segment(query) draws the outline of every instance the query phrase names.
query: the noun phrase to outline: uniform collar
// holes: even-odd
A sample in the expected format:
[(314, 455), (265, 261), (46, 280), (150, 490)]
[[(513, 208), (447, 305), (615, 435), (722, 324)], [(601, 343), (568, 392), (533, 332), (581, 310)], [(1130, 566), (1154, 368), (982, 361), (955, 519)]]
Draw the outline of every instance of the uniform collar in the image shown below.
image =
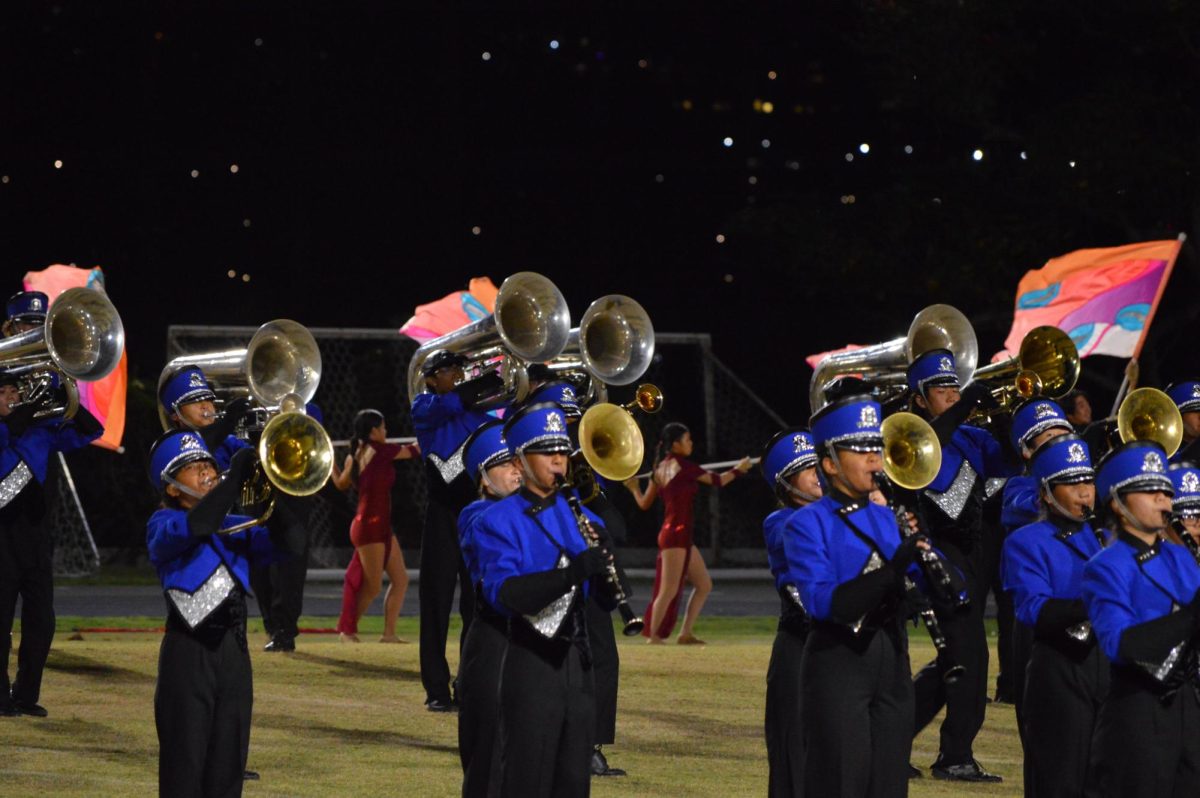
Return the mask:
[(558, 491), (553, 491), (545, 497), (542, 497), (532, 491), (527, 487), (523, 485), (519, 490), (522, 497), (530, 503), (529, 514), (536, 514), (554, 505), (558, 498)]
[(1150, 553), (1157, 554), (1161, 545), (1161, 539), (1157, 539), (1153, 545), (1148, 545), (1140, 539), (1122, 528), (1117, 533), (1117, 539), (1124, 542), (1135, 550), (1136, 553), (1141, 554)]
[(852, 497), (831, 485), (827, 494), (835, 504), (845, 508), (846, 512), (853, 512), (859, 509), (869, 501), (866, 498), (858, 499)]
[(1082, 529), (1085, 523), (1084, 521), (1068, 518), (1053, 512), (1047, 512), (1047, 519), (1057, 530), (1068, 535), (1074, 534)]

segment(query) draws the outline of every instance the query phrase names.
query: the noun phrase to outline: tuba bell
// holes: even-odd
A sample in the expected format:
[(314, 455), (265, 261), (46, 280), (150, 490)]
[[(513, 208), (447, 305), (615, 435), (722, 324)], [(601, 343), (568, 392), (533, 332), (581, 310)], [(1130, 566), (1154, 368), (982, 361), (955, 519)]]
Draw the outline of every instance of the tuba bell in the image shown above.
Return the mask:
[(502, 404), (507, 400), (523, 400), (528, 390), (528, 377), (525, 371), (525, 363), (548, 361), (560, 354), (567, 342), (570, 329), (570, 314), (565, 298), (552, 281), (535, 272), (520, 272), (505, 278), (497, 295), (493, 314), (422, 344), (410, 360), (408, 374), (410, 398), (416, 398), (425, 388), (421, 367), (432, 352), (443, 349), (462, 355), (468, 362), (466, 371), (474, 376), (497, 370), (504, 382), (503, 394), (493, 398), (489, 404)]
[(819, 362), (810, 381), (810, 406), (813, 414), (826, 404), (825, 389), (840, 375), (857, 374), (875, 389), (878, 398), (883, 403), (902, 394), (905, 389), (905, 371), (912, 360), (929, 350), (943, 348), (953, 351), (960, 383), (965, 384), (974, 372), (978, 356), (978, 346), (971, 323), (961, 312), (949, 305), (935, 304), (923, 309), (915, 316), (906, 336), (855, 350), (828, 355)]
[(907, 412), (897, 412), (885, 418), (881, 425), (881, 435), (884, 447), (882, 460), (885, 474), (892, 483), (909, 490), (919, 490), (931, 483), (941, 468), (942, 453), (937, 437), (930, 424), (915, 414)]
[(567, 343), (562, 353), (547, 364), (553, 372), (574, 373), (585, 372), (590, 382), (598, 382), (610, 385), (626, 385), (635, 381), (644, 374), (652, 361), (655, 345), (655, 334), (649, 315), (637, 301), (627, 296), (612, 293), (595, 300), (585, 312), (578, 328), (570, 329)]
[(1173, 456), (1181, 444), (1183, 437), (1183, 424), (1182, 415), (1174, 401), (1164, 392), (1149, 386), (1132, 390), (1120, 404), (1116, 418), (1118, 435), (1123, 443), (1134, 441), (1152, 441), (1162, 446), (1168, 457)]
[[(78, 392), (75, 380), (94, 381), (104, 378), (119, 364), (124, 351), (124, 332), (122, 320), (105, 293), (90, 288), (76, 287), (64, 291), (51, 305), (41, 327), (0, 340), (0, 369), (17, 378), (21, 400), (19, 405), (42, 404), (34, 417), (57, 415), (71, 418), (78, 407)], [(59, 382), (65, 391), (67, 401), (61, 406), (53, 406)]]
[(972, 379), (988, 386), (1000, 407), (992, 412), (1008, 412), (1017, 401), (1039, 395), (1055, 399), (1067, 395), (1074, 387), (1080, 374), (1080, 359), (1075, 344), (1065, 332), (1053, 326), (1039, 326), (1028, 332), (1022, 340), (1019, 352), (1015, 357), (978, 369)]
[[(285, 397), (298, 396), (301, 406), (313, 398), (318, 388), (322, 370), (321, 354), (315, 339), (306, 327), (290, 319), (277, 319), (261, 325), (244, 348), (175, 357), (165, 366), (158, 381), (159, 396), (167, 379), (180, 368), (191, 367), (200, 369), (223, 402), (247, 396), (256, 401), (262, 424), (270, 416), (278, 412)], [(163, 429), (170, 429), (170, 421), (160, 401), (158, 410)]]

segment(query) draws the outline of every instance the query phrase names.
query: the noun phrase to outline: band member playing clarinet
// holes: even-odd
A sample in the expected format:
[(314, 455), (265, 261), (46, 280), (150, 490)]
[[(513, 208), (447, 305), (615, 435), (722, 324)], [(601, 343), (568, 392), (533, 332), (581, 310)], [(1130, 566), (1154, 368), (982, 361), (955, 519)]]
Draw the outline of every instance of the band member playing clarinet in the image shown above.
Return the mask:
[(817, 458), (811, 435), (807, 430), (795, 428), (781, 431), (767, 445), (761, 459), (762, 472), (781, 506), (764, 520), (764, 535), (769, 565), (781, 598), (780, 619), (767, 673), (765, 731), (769, 768), (769, 795), (773, 798), (790, 798), (803, 795), (804, 777), (804, 750), (800, 674), (804, 644), (808, 636), (809, 620), (800, 599), (798, 586), (788, 583), (788, 567), (782, 539), (788, 522), (799, 509), (818, 500), (823, 492), (816, 472)]
[(1185, 547), (1163, 541), (1171, 511), (1172, 484), (1167, 474), (1167, 454), (1155, 443), (1131, 442), (1112, 451), (1100, 462), (1096, 483), (1100, 524), (1116, 534), (1113, 542), (1084, 566), (1083, 597), (1094, 632), (1112, 665), (1110, 692), (1099, 713), (1088, 778), (1087, 796), (1193, 796), (1200, 781), (1200, 705), (1196, 645), (1200, 621), (1200, 567)]
[(1177, 537), (1194, 555), (1200, 562), (1200, 469), (1187, 461), (1170, 466), (1169, 474), (1174, 490), (1172, 506), (1172, 526)]
[(588, 546), (581, 523), (600, 525), (598, 517), (583, 508), (578, 519), (558, 489), (558, 482), (567, 475), (567, 457), (572, 449), (563, 412), (555, 403), (527, 406), (506, 421), (502, 434), (521, 462), (525, 486), (481, 514), (474, 527), (485, 601), (493, 610), (509, 618), (509, 638), (500, 675), (500, 795), (511, 798), (588, 796), (594, 728), (593, 678), (583, 606), (597, 576), (605, 574), (610, 556), (601, 548)]
[(462, 553), (476, 591), (476, 610), (473, 622), (465, 637), (459, 671), (459, 749), (464, 775), (462, 791), (464, 798), (487, 796), (499, 779), (498, 727), (500, 718), (498, 695), (500, 672), (507, 640), (508, 620), (486, 604), (478, 590), (481, 574), (475, 543), (475, 525), (483, 513), (521, 486), (521, 470), (502, 435), (502, 421), (492, 421), (478, 428), (464, 443), (464, 466), (468, 475), (477, 483), (480, 498), (466, 507), (459, 516), (459, 534)]
[(225, 535), (221, 532), (250, 519), (229, 515), (256, 463), (253, 450), (243, 449), (234, 454), (225, 481), (219, 481), (215, 461), (197, 432), (173, 431), (163, 434), (151, 451), (150, 481), (162, 494), (162, 505), (147, 522), (147, 546), (161, 581), (168, 606), (166, 630), (161, 647), (154, 704), (159, 743), (159, 796), (241, 796), (251, 726), (252, 678), (246, 636), (246, 600), (251, 562), (271, 560), (275, 554), (266, 528), (255, 525)]
[(1095, 500), (1094, 475), (1086, 442), (1069, 433), (1043, 444), (1033, 459), (1030, 476), (1040, 488), (1045, 518), (1015, 531), (1004, 543), (1003, 563), (1004, 587), (1013, 594), (1018, 621), (1034, 635), (1025, 681), (1023, 742), (1026, 762), (1026, 794), (1041, 798), (1083, 795), (1097, 714), (1109, 688), (1109, 663), (1091, 631), (1081, 593), (1084, 564), (1104, 547), (1101, 535), (1088, 524)]
[(1181, 414), (1183, 423), (1183, 439), (1178, 449), (1170, 459), (1171, 463), (1194, 462), (1200, 461), (1200, 381), (1191, 380), (1172, 384), (1165, 391), (1175, 403)]
[(906, 579), (921, 580), (915, 560), (919, 546), (928, 546), (916, 535), (901, 539), (893, 513), (867, 499), (881, 466), (880, 405), (865, 396), (849, 396), (822, 408), (812, 419), (812, 434), (826, 491), (821, 499), (789, 517), (782, 534), (787, 570), (783, 583), (798, 587), (801, 602), (813, 620), (801, 664), (802, 722), (808, 732), (804, 766), (805, 793), (810, 796), (889, 796), (906, 794), (913, 719), (913, 686), (904, 627)]

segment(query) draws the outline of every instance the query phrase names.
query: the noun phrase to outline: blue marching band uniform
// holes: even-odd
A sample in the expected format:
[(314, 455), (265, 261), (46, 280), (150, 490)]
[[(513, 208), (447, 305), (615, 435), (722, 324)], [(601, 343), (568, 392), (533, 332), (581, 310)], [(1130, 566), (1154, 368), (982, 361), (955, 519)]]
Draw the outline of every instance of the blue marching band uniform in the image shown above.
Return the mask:
[[(1200, 381), (1191, 380), (1172, 384), (1166, 389), (1166, 393), (1175, 403), (1184, 418), (1183, 440), (1179, 448), (1170, 459), (1170, 463), (1200, 463), (1200, 436), (1193, 435), (1193, 430), (1200, 429)], [(1189, 413), (1194, 415), (1189, 417)]]

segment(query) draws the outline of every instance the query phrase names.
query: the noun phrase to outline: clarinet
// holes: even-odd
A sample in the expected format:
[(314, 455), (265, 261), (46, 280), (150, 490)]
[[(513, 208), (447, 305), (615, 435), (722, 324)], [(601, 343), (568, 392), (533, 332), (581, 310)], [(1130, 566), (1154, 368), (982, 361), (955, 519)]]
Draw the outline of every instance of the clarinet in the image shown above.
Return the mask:
[[(623, 634), (627, 636), (635, 636), (641, 633), (644, 627), (644, 620), (637, 616), (628, 603), (628, 597), (621, 586), (620, 576), (611, 553), (605, 550), (607, 557), (604, 585), (609, 595), (617, 604), (618, 611), (624, 621)], [(602, 544), (599, 535), (583, 512), (580, 501), (567, 481), (561, 475), (557, 477), (558, 488), (563, 494), (571, 510), (581, 535), (590, 548), (601, 548)]]
[(1182, 524), (1173, 522), (1171, 525), (1181, 541), (1189, 551), (1199, 566), (1200, 564), (1200, 544), (1193, 535), (1184, 528)]
[[(955, 662), (934, 611), (928, 600), (922, 595), (921, 609), (917, 613), (926, 629), (935, 648), (937, 659), (942, 664), (942, 679), (945, 684), (954, 684), (966, 673), (965, 667)], [(931, 589), (936, 590), (941, 594), (950, 593), (953, 597), (951, 603), (957, 607), (967, 606), (968, 601), (953, 593), (952, 581), (944, 562), (933, 550), (919, 547), (917, 551), (919, 565)], [(897, 521), (898, 531), (902, 539), (912, 535), (919, 535), (925, 540), (924, 534), (909, 530), (906, 517), (907, 511), (903, 504), (891, 505)], [(873, 478), (883, 494), (890, 499), (891, 484), (882, 473), (876, 473)], [(920, 595), (920, 590), (906, 574), (904, 578), (906, 593)]]

